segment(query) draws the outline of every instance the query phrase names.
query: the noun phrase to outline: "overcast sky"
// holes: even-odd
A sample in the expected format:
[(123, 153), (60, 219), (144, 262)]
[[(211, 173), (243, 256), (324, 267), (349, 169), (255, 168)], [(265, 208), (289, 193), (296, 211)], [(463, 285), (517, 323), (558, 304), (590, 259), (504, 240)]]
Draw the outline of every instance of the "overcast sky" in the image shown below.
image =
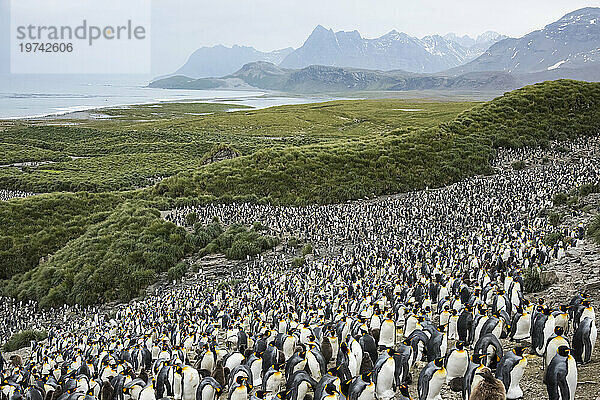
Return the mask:
[[(230, 46), (236, 44), (252, 46), (264, 52), (289, 46), (299, 47), (317, 24), (336, 30), (358, 30), (363, 37), (370, 38), (380, 36), (394, 29), (419, 37), (431, 34), (444, 34), (450, 32), (475, 36), (487, 30), (492, 30), (514, 37), (519, 37), (533, 30), (539, 29), (571, 11), (588, 6), (600, 6), (600, 0), (504, 0), (500, 1), (474, 0), (205, 0), (152, 0), (152, 57), (153, 73), (157, 75), (172, 72), (185, 62), (190, 53), (198, 47), (219, 44)], [(31, 12), (44, 13), (61, 0), (39, 0), (39, 7)], [(1, 6), (9, 0), (0, 0), (0, 12), (4, 13), (7, 9)], [(3, 47), (7, 41), (0, 42)]]
[[(379, 37), (393, 29), (420, 37), (431, 34), (444, 34), (450, 32), (475, 36), (488, 30), (492, 30), (514, 37), (519, 37), (533, 30), (540, 29), (571, 11), (584, 7), (600, 6), (600, 0), (504, 0), (500, 1), (478, 0), (219, 0), (215, 1), (195, 0), (153, 0), (153, 40), (155, 68), (168, 73), (186, 61), (187, 55), (198, 47), (219, 44), (230, 46), (236, 44), (252, 46), (264, 52), (289, 46), (299, 47), (317, 24), (336, 30), (358, 30), (364, 38)], [(158, 63), (155, 57), (162, 53), (162, 61)]]

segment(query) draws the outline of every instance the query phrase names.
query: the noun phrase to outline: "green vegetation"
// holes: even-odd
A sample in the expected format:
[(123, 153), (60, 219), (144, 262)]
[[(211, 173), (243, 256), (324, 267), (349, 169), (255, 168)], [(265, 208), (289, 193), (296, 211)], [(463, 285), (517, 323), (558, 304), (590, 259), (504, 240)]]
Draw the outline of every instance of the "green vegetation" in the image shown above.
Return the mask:
[[(173, 103), (103, 109), (97, 112), (112, 117), (99, 119), (61, 119), (49, 122), (0, 122), (0, 151), (7, 146), (15, 147), (15, 151), (7, 152), (6, 161), (61, 161), (57, 163), (23, 169), (13, 168), (0, 168), (0, 188), (19, 189), (37, 193), (59, 191), (88, 191), (97, 192), (132, 189), (151, 185), (153, 178), (173, 176), (180, 172), (198, 170), (218, 149), (229, 148), (242, 155), (249, 155), (260, 149), (281, 150), (285, 147), (334, 142), (341, 139), (379, 135), (397, 128), (416, 130), (450, 121), (463, 111), (472, 107), (474, 103), (463, 102), (458, 103), (412, 102), (400, 100), (368, 100), (364, 101), (338, 101), (319, 104), (284, 106), (260, 110), (224, 111), (246, 108), (233, 104)], [(407, 112), (400, 109), (422, 109), (418, 112)]]
[(550, 212), (550, 213), (548, 216), (548, 223), (554, 227), (559, 226), (563, 219), (563, 215), (559, 213), (555, 212)]
[(547, 146), (551, 140), (563, 140), (581, 135), (594, 135), (600, 125), (600, 114), (596, 111), (600, 104), (600, 84), (569, 81), (556, 81), (527, 87), (507, 94), (488, 103), (479, 105), (457, 117), (454, 121), (421, 131), (399, 129), (387, 134), (341, 140), (336, 142), (278, 149), (262, 149), (250, 155), (206, 166), (194, 173), (183, 173), (158, 184), (158, 194), (174, 197), (212, 195), (218, 197), (232, 197), (238, 195), (254, 195), (281, 204), (331, 203), (364, 197), (446, 185), (475, 174), (489, 173), (495, 147)]
[[(205, 254), (220, 252), (232, 259), (243, 259), (275, 246), (278, 240), (260, 234), (264, 227), (233, 226), (224, 231), (218, 220), (202, 227), (192, 215), (185, 219), (192, 232), (161, 220), (159, 212), (175, 205), (241, 201), (296, 205), (334, 202), (446, 185), (476, 174), (492, 173), (491, 162), (497, 147), (548, 146), (551, 140), (565, 140), (583, 135), (596, 135), (600, 126), (600, 83), (557, 81), (522, 88), (485, 104), (416, 102), (393, 100), (341, 101), (226, 113), (222, 110), (238, 106), (193, 103), (101, 110), (114, 118), (97, 120), (68, 120), (0, 123), (0, 142), (5, 146), (26, 146), (31, 160), (53, 160), (57, 163), (21, 168), (0, 168), (0, 188), (23, 189), (34, 192), (62, 190), (75, 193), (55, 193), (0, 203), (0, 279), (4, 279), (2, 292), (20, 299), (37, 299), (46, 307), (69, 303), (85, 304), (134, 298), (160, 275), (177, 280), (184, 275), (188, 265), (179, 264), (185, 255), (195, 251)], [(205, 163), (223, 149), (242, 156), (209, 164)], [(303, 265), (309, 248), (305, 246), (301, 256), (292, 261), (296, 267)], [(561, 215), (554, 213), (548, 220), (559, 225)], [(290, 237), (287, 244), (298, 249), (302, 244)], [(566, 202), (576, 201), (580, 194), (573, 193)], [(588, 192), (598, 190), (591, 186), (579, 190)], [(154, 186), (155, 179), (170, 176)], [(423, 109), (409, 113), (401, 109)]]
[(313, 253), (313, 248), (311, 244), (307, 243), (302, 249), (302, 254), (303, 258), (305, 256)]
[(188, 264), (187, 264), (183, 262), (179, 262), (174, 266), (170, 268), (169, 269), (167, 275), (169, 281), (177, 281), (181, 279), (187, 272), (189, 268)]
[(538, 267), (532, 266), (525, 270), (523, 274), (524, 288), (524, 293), (535, 293), (540, 291), (544, 289), (544, 286), (541, 281), (541, 273)]
[(35, 340), (39, 342), (47, 338), (47, 333), (43, 331), (33, 330), (25, 330), (12, 335), (10, 339), (4, 344), (3, 349), (6, 352), (12, 352), (30, 346), (31, 341)]
[(600, 244), (600, 216), (596, 216), (592, 222), (590, 224), (587, 229), (587, 236), (593, 240), (597, 243)]
[(555, 194), (553, 198), (553, 202), (554, 206), (558, 206), (566, 204), (569, 198), (567, 194), (565, 193), (560, 192), (560, 193)]
[(303, 257), (295, 257), (292, 261), (291, 265), (293, 269), (294, 268), (299, 268), (305, 265), (305, 258)]
[(555, 244), (564, 239), (564, 234), (561, 232), (554, 232), (549, 234), (548, 234), (543, 238), (543, 242), (547, 245), (551, 247), (553, 247)]
[(522, 170), (526, 168), (526, 166), (525, 162), (521, 160), (521, 161), (514, 162), (512, 165), (512, 168), (515, 170)]
[[(247, 258), (247, 256), (253, 256), (270, 249), (276, 246), (279, 242), (277, 238), (262, 235), (254, 228), (249, 229), (239, 224), (234, 224), (225, 231), (220, 233), (207, 245), (201, 250), (200, 255), (219, 253), (223, 254), (229, 259), (242, 260)], [(206, 234), (201, 230), (200, 237), (210, 237), (210, 234)], [(217, 232), (217, 229), (212, 232)]]
[(42, 307), (59, 306), (64, 303), (87, 305), (116, 300), (127, 301), (139, 295), (140, 289), (155, 281), (158, 273), (165, 272), (195, 248), (195, 238), (184, 229), (161, 219), (159, 212), (141, 203), (126, 202), (103, 221), (90, 226), (83, 235), (70, 241), (47, 260), (31, 271), (12, 277), (5, 289), (6, 293), (18, 299), (37, 299)]

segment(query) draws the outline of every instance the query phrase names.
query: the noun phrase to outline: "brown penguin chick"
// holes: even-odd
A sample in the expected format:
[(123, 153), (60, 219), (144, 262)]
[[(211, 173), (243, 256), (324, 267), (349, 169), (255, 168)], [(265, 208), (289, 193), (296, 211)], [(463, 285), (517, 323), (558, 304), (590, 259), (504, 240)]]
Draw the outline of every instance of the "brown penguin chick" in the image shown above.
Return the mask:
[(51, 392), (51, 395), (50, 400), (57, 400), (63, 393), (62, 387), (59, 385), (57, 385), (55, 389)]
[(99, 400), (112, 400), (114, 392), (114, 388), (113, 387), (109, 381), (105, 381), (102, 385), (100, 392), (100, 396)]
[(484, 378), (476, 385), (471, 394), (470, 400), (506, 400), (506, 393), (504, 385), (500, 380), (496, 379), (489, 368), (486, 368), (477, 374)]
[(361, 375), (365, 375), (372, 372), (374, 367), (373, 364), (372, 360), (370, 356), (367, 352), (363, 352), (363, 355), (361, 364), (360, 369), (360, 373)]
[(214, 369), (212, 376), (220, 385), (224, 388), (226, 384), (226, 380), (225, 373), (222, 360), (218, 360)]
[(325, 360), (326, 366), (330, 362), (332, 358), (333, 352), (332, 346), (330, 341), (328, 335), (323, 335), (323, 339), (321, 345), (321, 352)]
[(376, 328), (371, 330), (371, 334), (375, 340), (375, 343), (378, 343), (379, 341), (380, 333), (380, 329)]
[(20, 356), (17, 354), (10, 356), (10, 360), (13, 366), (16, 367), (21, 367), (23, 363), (22, 360), (21, 356)]
[(138, 376), (138, 378), (143, 380), (145, 384), (148, 384), (148, 375), (145, 369), (143, 367)]

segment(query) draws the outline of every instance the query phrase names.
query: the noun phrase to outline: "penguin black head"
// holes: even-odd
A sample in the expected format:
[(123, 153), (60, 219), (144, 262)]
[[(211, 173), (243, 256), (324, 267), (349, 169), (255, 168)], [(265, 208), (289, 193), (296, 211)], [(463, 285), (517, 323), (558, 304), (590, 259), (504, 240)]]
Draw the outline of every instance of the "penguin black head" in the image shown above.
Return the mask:
[(526, 349), (526, 348), (522, 346), (518, 346), (513, 349), (514, 354), (515, 354), (520, 357), (522, 357)]
[(400, 392), (401, 395), (407, 398), (410, 398), (409, 390), (407, 385), (401, 384), (398, 388)]
[(329, 395), (332, 395), (336, 393), (340, 393), (337, 390), (336, 386), (332, 383), (328, 383), (325, 388), (325, 392)]
[(565, 357), (567, 357), (570, 353), (570, 348), (567, 346), (559, 346), (557, 350), (557, 352), (560, 356)]
[(465, 343), (461, 341), (457, 341), (456, 344), (456, 348), (459, 350), (463, 350), (464, 348)]
[(584, 299), (582, 302), (582, 305), (587, 308), (588, 307), (590, 307), (591, 303), (592, 302), (588, 299)]
[(542, 313), (547, 316), (551, 315), (551, 309), (546, 307), (544, 307)]
[(483, 359), (487, 356), (483, 354), (473, 354), (471, 357), (472, 362), (476, 364), (481, 364)]
[(363, 374), (362, 373), (361, 378), (364, 382), (369, 383), (370, 383), (372, 378), (371, 379), (372, 374), (370, 371), (369, 373)]
[(434, 363), (436, 367), (441, 368), (444, 366), (444, 358), (438, 358), (434, 360)]
[(562, 336), (564, 333), (564, 328), (561, 326), (556, 326), (554, 330), (554, 333), (558, 336)]
[(566, 305), (560, 305), (559, 308), (562, 313), (566, 313), (568, 310), (568, 306)]
[[(281, 400), (285, 400), (286, 399), (289, 392), (285, 391), (281, 391), (277, 393), (276, 398)], [(264, 398), (264, 395), (263, 396)]]

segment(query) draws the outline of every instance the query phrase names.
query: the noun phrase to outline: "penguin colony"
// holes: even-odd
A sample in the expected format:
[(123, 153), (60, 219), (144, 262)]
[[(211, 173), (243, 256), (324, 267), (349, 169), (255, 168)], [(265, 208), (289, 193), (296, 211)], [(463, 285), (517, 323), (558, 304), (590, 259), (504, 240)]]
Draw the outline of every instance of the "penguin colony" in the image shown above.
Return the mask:
[[(212, 205), (192, 209), (206, 222), (216, 215), (227, 224), (260, 222), (279, 235), (293, 234), (319, 244), (324, 253), (299, 269), (291, 270), (287, 264), (256, 259), (248, 270), (240, 273), (242, 284), (220, 288), (208, 281), (171, 288), (119, 307), (114, 315), (102, 317), (97, 308), (83, 310), (71, 307), (47, 312), (49, 339), (32, 345), (30, 357), (0, 357), (0, 400), (159, 400), (165, 398), (180, 400), (264, 400), (380, 400), (399, 399), (440, 400), (445, 392), (452, 391), (464, 399), (517, 399), (525, 396), (521, 382), (529, 357), (541, 357), (549, 400), (575, 400), (578, 367), (591, 361), (597, 334), (594, 306), (585, 293), (576, 294), (567, 304), (551, 304), (542, 298), (525, 298), (523, 272), (530, 268), (539, 268), (561, 257), (582, 238), (580, 229), (567, 232), (575, 240), (549, 248), (541, 240), (549, 228), (539, 211), (552, 205), (552, 194), (600, 181), (599, 142), (595, 141), (568, 143), (571, 154), (586, 154), (575, 161), (554, 162), (524, 171), (502, 170), (492, 177), (475, 177), (439, 190), (425, 190), (382, 199), (328, 206), (280, 207), (254, 205)], [(12, 308), (1, 311), (4, 319), (20, 310), (29, 310), (33, 316), (14, 317), (2, 333), (4, 341), (9, 334), (33, 323), (35, 304), (18, 304), (2, 298)], [(551, 154), (538, 151), (504, 152), (498, 161)], [(175, 210), (167, 218), (180, 222), (192, 208)], [(329, 251), (342, 243), (345, 247), (336, 255)], [(412, 393), (408, 386), (416, 381), (417, 391)]]

